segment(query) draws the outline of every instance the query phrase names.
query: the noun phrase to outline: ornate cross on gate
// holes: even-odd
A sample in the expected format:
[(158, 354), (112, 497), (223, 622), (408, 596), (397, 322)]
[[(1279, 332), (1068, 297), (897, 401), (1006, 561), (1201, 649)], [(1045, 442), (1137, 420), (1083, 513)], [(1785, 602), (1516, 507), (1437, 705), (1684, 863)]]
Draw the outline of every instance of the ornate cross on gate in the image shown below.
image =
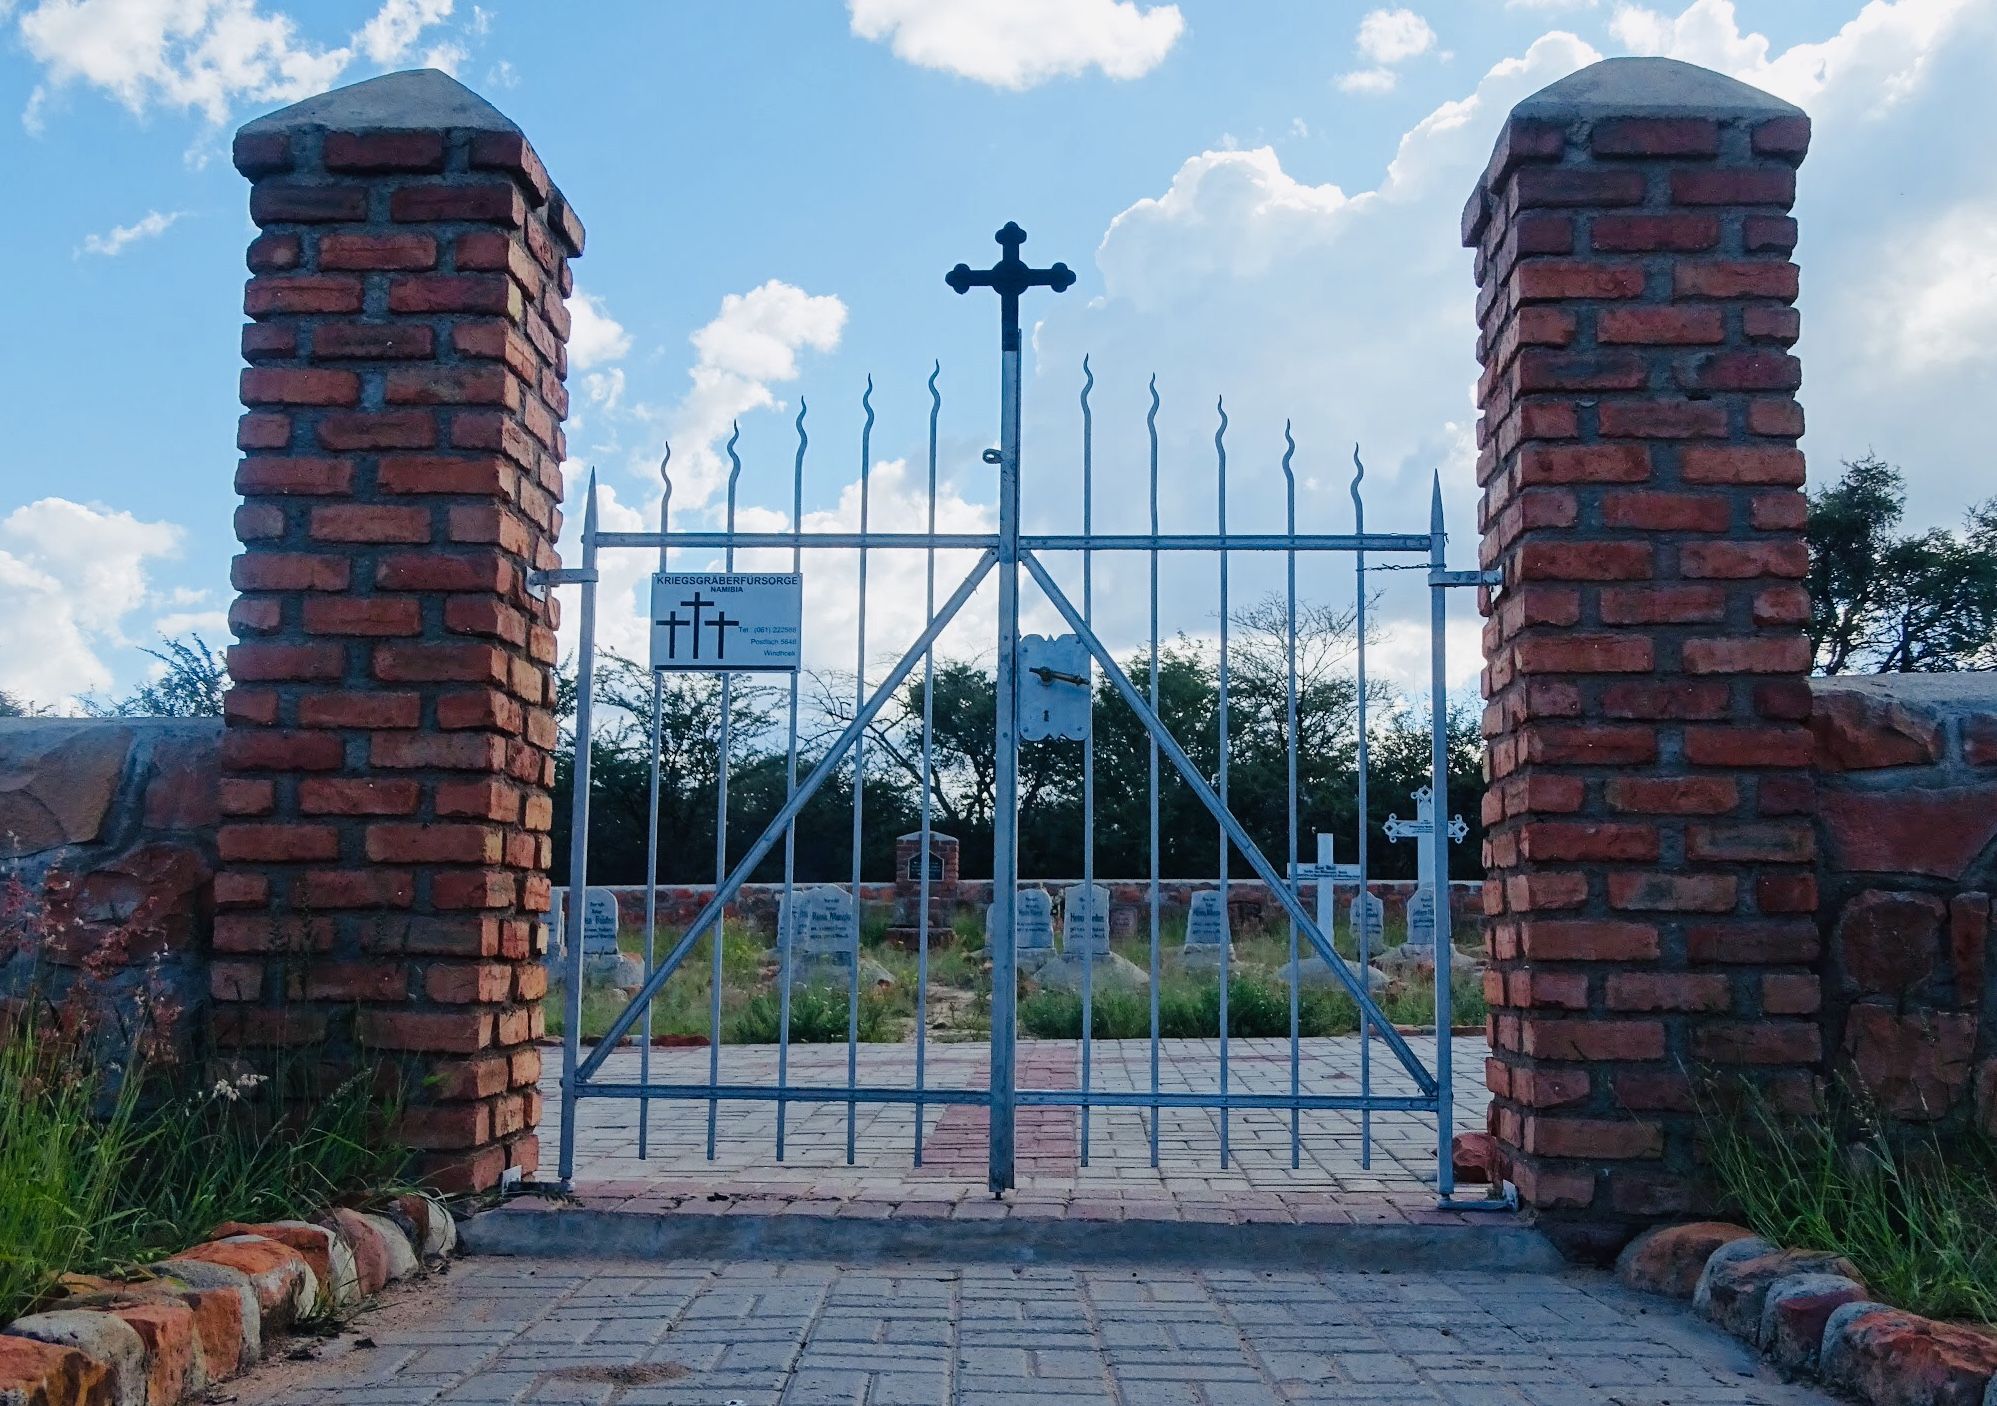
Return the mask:
[(1062, 293), (1075, 282), (1075, 275), (1064, 263), (1058, 262), (1044, 270), (1031, 269), (1019, 256), (1019, 248), (1028, 236), (1015, 222), (1009, 222), (994, 235), (1005, 255), (989, 269), (973, 271), (967, 264), (959, 263), (946, 276), (946, 283), (961, 295), (973, 287), (991, 287), (1000, 295), (1002, 302), (1002, 351), (1017, 351), (1020, 347), (1019, 296), (1028, 289), (1045, 286)]
[[(1436, 940), (1436, 894), (1438, 890), (1434, 844), (1417, 844), (1417, 890), (1410, 899), (1407, 917), (1409, 947), (1434, 947)], [(1433, 788), (1425, 785), (1413, 793), (1417, 817), (1411, 821), (1400, 820), (1397, 815), (1390, 814), (1383, 828), (1390, 842), (1406, 838), (1420, 839), (1434, 834), (1437, 825), (1442, 823), (1436, 813)], [(1468, 828), (1461, 815), (1451, 818), (1442, 828), (1451, 842), (1461, 843), (1467, 835)]]
[(989, 287), (1000, 295), (1002, 311), (999, 449), (984, 451), (984, 462), (998, 467), (998, 629), (996, 671), (993, 879), (994, 900), (987, 941), (992, 964), (989, 1185), (994, 1194), (1014, 1186), (1014, 1042), (1016, 1026), (1015, 903), (1006, 896), (1018, 894), (1017, 799), (1020, 695), (1018, 611), (1021, 355), (1019, 304), (1021, 293), (1039, 286), (1062, 292), (1075, 283), (1075, 274), (1062, 262), (1043, 270), (1031, 269), (1018, 255), (1027, 234), (1011, 221), (994, 235), (1004, 254), (990, 269), (974, 270), (961, 262), (946, 274), (946, 284), (961, 295), (974, 287)]

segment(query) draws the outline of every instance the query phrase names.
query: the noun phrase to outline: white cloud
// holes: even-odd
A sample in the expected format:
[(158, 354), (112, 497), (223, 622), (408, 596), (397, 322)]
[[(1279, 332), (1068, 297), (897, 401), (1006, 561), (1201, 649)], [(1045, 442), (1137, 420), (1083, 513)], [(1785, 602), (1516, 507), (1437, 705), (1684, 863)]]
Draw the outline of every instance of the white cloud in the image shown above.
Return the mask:
[(1505, 7), (1509, 10), (1554, 11), (1584, 8), (1594, 8), (1599, 4), (1599, 0), (1505, 0)]
[(798, 353), (806, 349), (827, 353), (838, 346), (848, 314), (845, 304), (834, 295), (814, 295), (775, 278), (746, 293), (725, 295), (715, 318), (691, 335), (697, 358), (689, 373), (692, 386), (665, 419), (674, 451), (675, 508), (703, 506), (722, 484), (724, 473), (716, 446), (736, 419), (752, 410), (779, 405), (771, 384), (794, 380), (799, 374)]
[(1991, 231), (1997, 227), (1997, 200), (1965, 203), (1936, 218), (1924, 217), (1900, 228), (1890, 243), (1901, 256), (1883, 268), (1877, 286), (1861, 291), (1863, 305), (1871, 308), (1876, 337), (1893, 352), (1892, 361), (1904, 375), (1924, 374), (1977, 361), (1991, 363), (1990, 347), (1997, 344), (1997, 245), (1992, 244)]
[(1372, 95), (1389, 93), (1397, 86), (1397, 75), (1393, 70), (1382, 67), (1349, 71), (1339, 76), (1336, 83), (1342, 92)]
[(1672, 57), (1725, 72), (1822, 115), (1820, 100), (1826, 97), (1839, 106), (1860, 106), (1876, 114), (1889, 109), (1919, 89), (1927, 69), (1959, 21), (1978, 8), (1980, 0), (1872, 0), (1826, 41), (1800, 43), (1773, 55), (1771, 41), (1762, 33), (1741, 31), (1733, 0), (1696, 0), (1674, 18), (1639, 5), (1621, 4), (1611, 21), (1611, 32), (1632, 53)]
[(333, 87), (360, 54), (381, 67), (403, 60), (425, 29), (450, 14), (451, 0), (388, 0), (344, 45), (328, 46), (303, 39), (291, 15), (262, 9), (258, 0), (35, 0), (19, 16), (17, 28), (23, 48), (44, 68), (44, 79), (31, 93), (22, 118), (31, 131), (40, 130), (50, 99), (76, 83), (99, 89), (139, 116), (156, 107), (198, 113), (213, 125), (223, 122), (238, 101), (287, 102)]
[(1422, 54), (1434, 45), (1437, 36), (1425, 19), (1409, 8), (1379, 9), (1368, 12), (1360, 22), (1356, 40), (1358, 51), (1365, 58), (1376, 65), (1393, 65)]
[(1057, 77), (1076, 76), (1094, 67), (1115, 80), (1142, 77), (1161, 63), (1185, 28), (1177, 5), (1140, 6), (1132, 0), (848, 0), (852, 32), (863, 39), (889, 42), (895, 56), (919, 67), (941, 70), (999, 88), (1022, 90)]
[(0, 618), (0, 689), (48, 704), (109, 687), (114, 679), (103, 652), (127, 644), (123, 623), (150, 600), (148, 573), (153, 561), (178, 555), (184, 533), (176, 524), (141, 521), (127, 512), (50, 497), (18, 507), (0, 520), (0, 589), (11, 604)]
[(572, 322), (568, 350), (570, 364), (580, 371), (622, 358), (630, 349), (631, 337), (624, 327), (609, 313), (602, 300), (578, 289), (566, 301)]
[(116, 256), (133, 243), (159, 236), (185, 215), (184, 211), (166, 212), (152, 211), (132, 224), (115, 227), (107, 233), (86, 235), (77, 252), (112, 257)]
[(410, 52), (426, 28), (447, 18), (453, 11), (453, 0), (386, 0), (381, 8), (355, 36), (356, 43), (369, 58), (378, 64), (387, 65), (398, 61)]

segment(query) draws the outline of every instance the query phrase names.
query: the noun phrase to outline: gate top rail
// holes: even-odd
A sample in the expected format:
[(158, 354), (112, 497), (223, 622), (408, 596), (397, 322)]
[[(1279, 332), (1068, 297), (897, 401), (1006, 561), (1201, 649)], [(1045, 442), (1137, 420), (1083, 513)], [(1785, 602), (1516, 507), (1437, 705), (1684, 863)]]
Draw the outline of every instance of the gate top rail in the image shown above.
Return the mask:
[[(1017, 539), (1022, 551), (1251, 551), (1255, 550), (1411, 553), (1428, 554), (1432, 539), (1429, 533), (1284, 534), (1280, 533), (1100, 534), (1037, 534), (1021, 532)], [(627, 548), (796, 549), (997, 549), (1000, 538), (998, 533), (820, 532), (675, 532), (596, 532), (592, 539), (599, 548)]]

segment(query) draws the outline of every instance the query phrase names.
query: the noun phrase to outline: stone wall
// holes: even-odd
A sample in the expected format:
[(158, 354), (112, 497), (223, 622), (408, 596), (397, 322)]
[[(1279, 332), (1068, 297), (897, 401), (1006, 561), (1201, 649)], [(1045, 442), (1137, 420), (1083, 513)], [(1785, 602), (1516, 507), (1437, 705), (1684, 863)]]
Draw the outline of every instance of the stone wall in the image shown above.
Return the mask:
[(0, 719), (0, 997), (18, 1000), (31, 992), (73, 1018), (100, 1021), (108, 1053), (117, 1035), (144, 1033), (156, 1056), (185, 1061), (198, 1050), (208, 991), (207, 960), (212, 927), (220, 724), (210, 720)]
[(1997, 674), (1913, 675), (1813, 680), (1821, 901), (1823, 1028), (1829, 1068), (1896, 1122), (1951, 1133), (1972, 1125), (1997, 1138), (1997, 935), (1993, 935), (1991, 895), (1997, 891)]

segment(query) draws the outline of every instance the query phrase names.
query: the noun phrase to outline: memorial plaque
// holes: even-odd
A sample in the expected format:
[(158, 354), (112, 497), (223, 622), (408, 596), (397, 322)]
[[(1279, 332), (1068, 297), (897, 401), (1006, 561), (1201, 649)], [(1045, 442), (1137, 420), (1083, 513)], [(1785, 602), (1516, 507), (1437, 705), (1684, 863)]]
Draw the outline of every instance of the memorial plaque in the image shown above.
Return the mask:
[(1070, 956), (1100, 956), (1110, 952), (1110, 898), (1108, 889), (1101, 885), (1078, 885), (1068, 887), (1064, 892), (1063, 953)]
[(1185, 940), (1185, 946), (1216, 948), (1228, 943), (1231, 939), (1228, 915), (1218, 890), (1196, 892), (1192, 897)]

